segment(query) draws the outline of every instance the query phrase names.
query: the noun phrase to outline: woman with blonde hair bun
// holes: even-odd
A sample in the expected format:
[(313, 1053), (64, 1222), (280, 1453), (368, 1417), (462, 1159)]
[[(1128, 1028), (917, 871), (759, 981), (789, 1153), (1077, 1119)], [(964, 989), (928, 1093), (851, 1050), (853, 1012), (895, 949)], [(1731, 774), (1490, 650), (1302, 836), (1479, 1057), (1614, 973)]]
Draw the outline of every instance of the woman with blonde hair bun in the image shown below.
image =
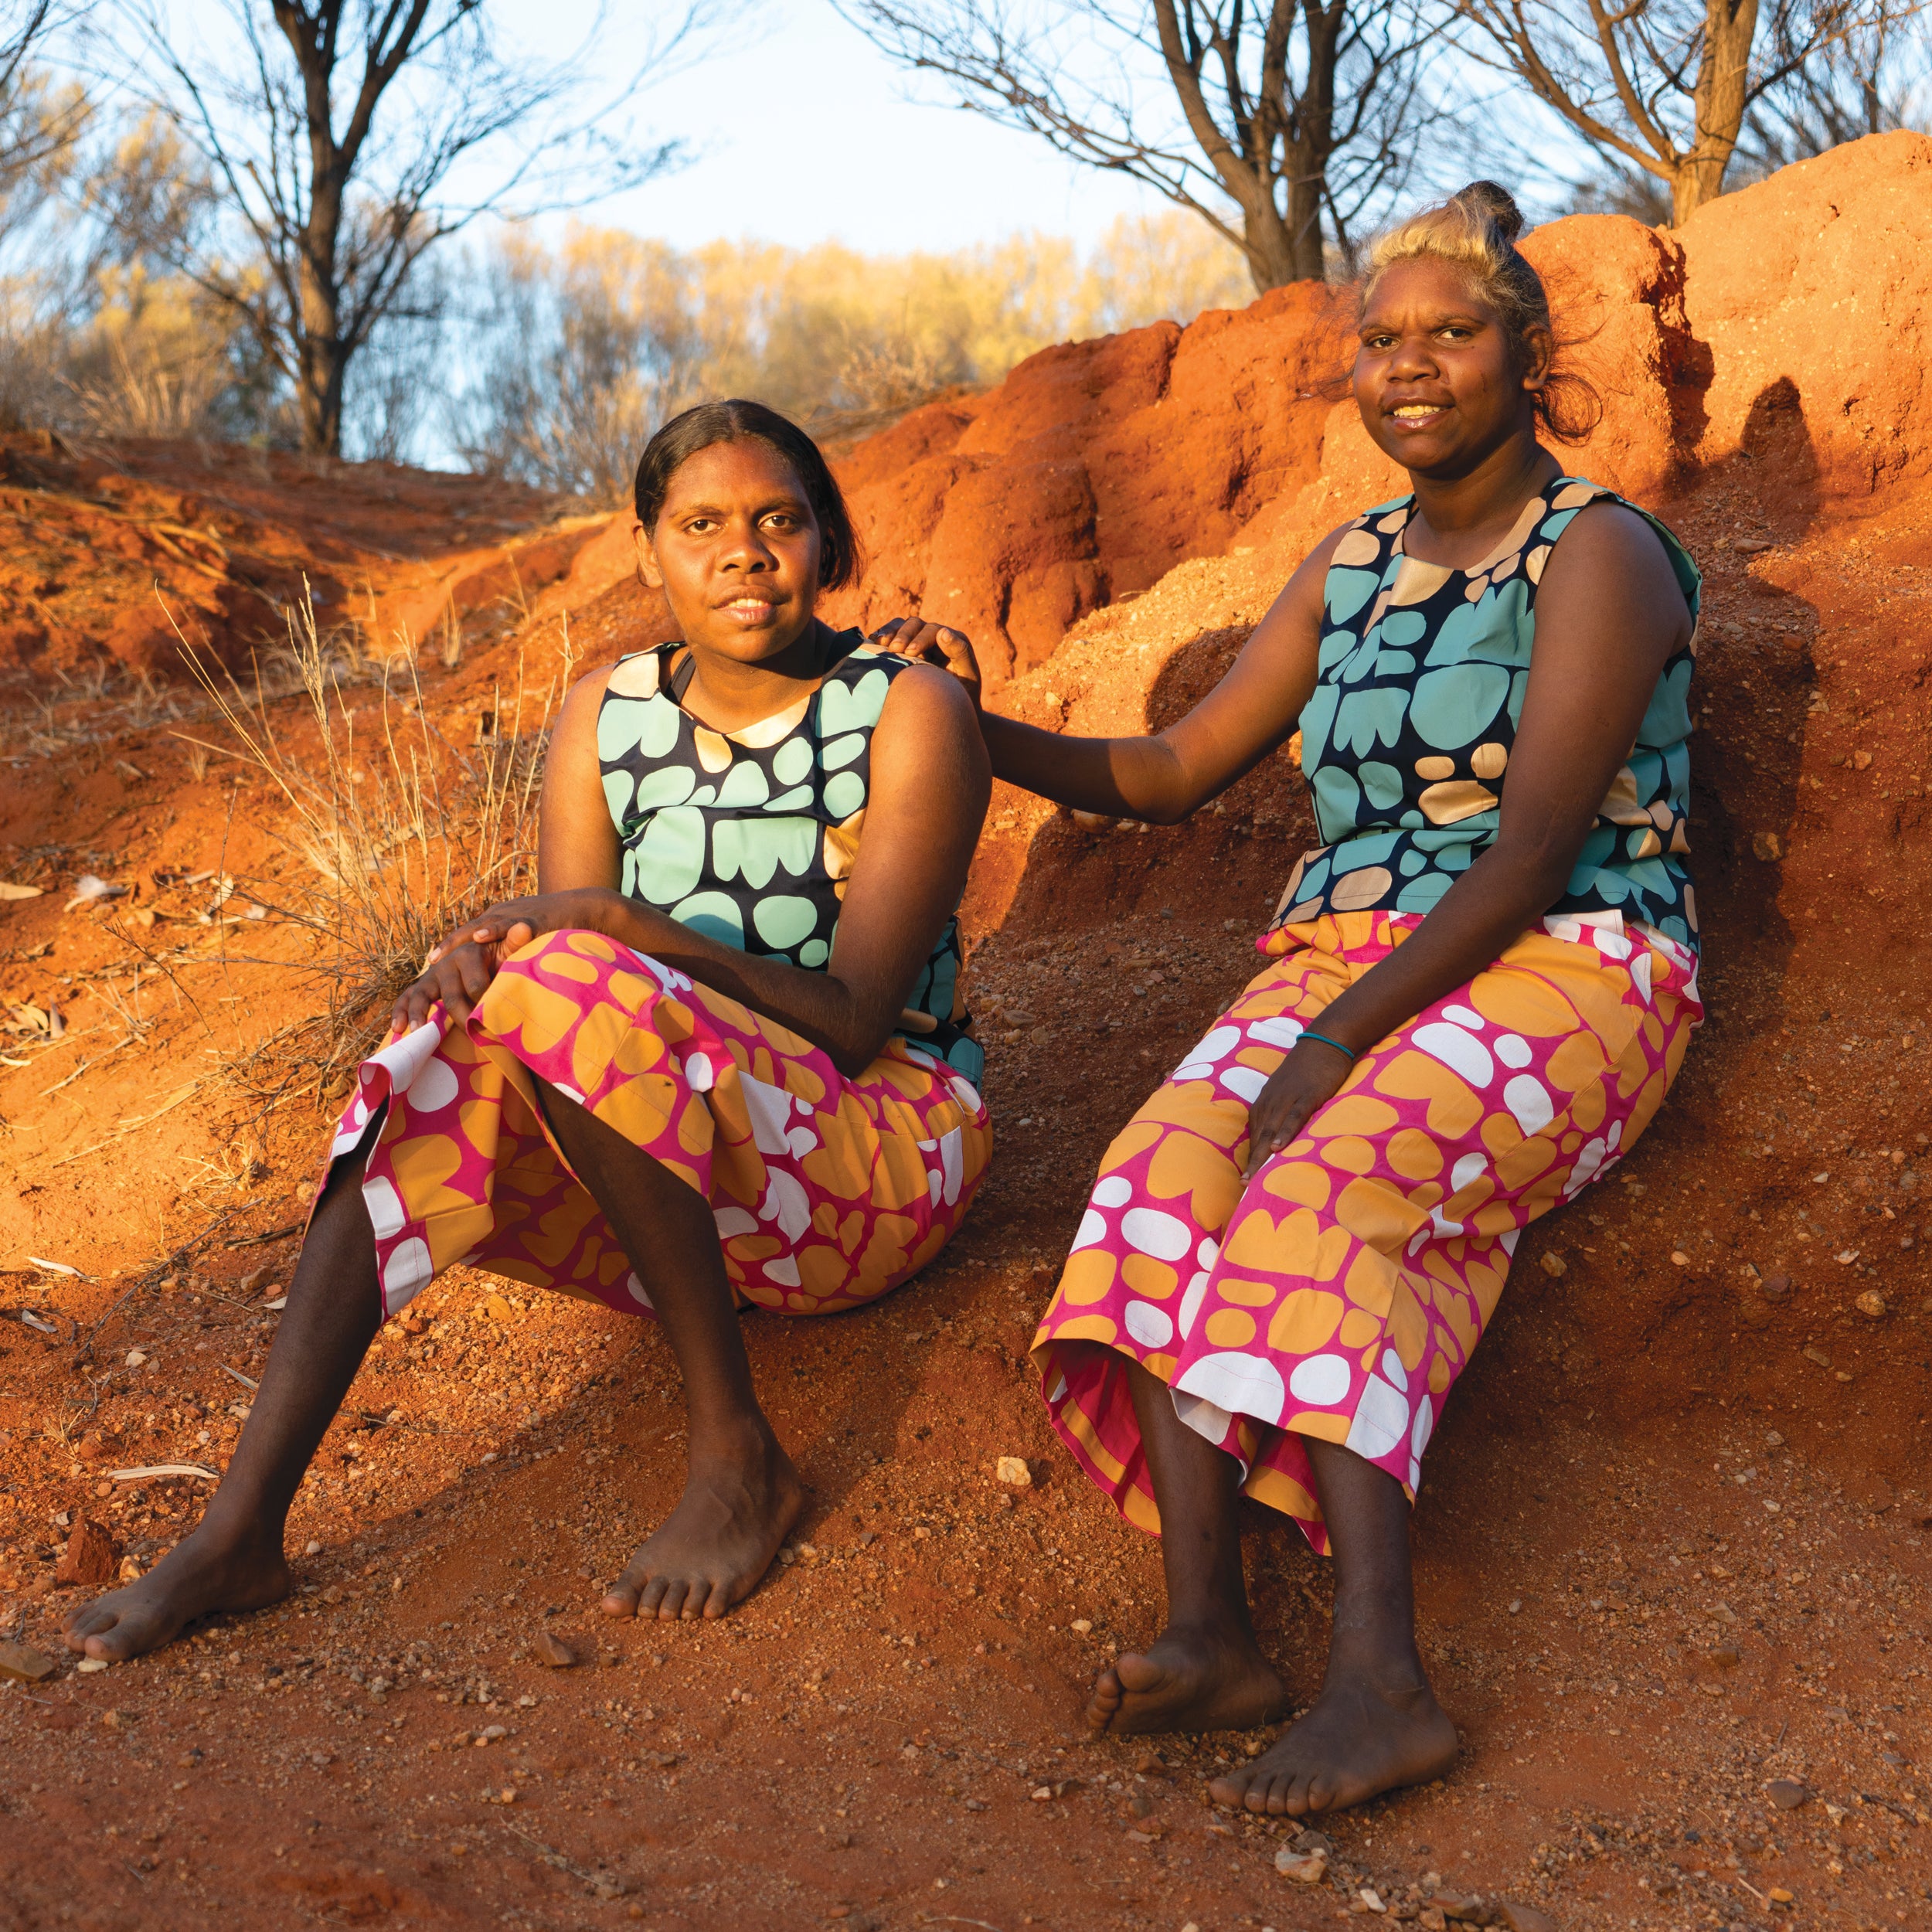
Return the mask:
[[(1263, 968), (1111, 1143), (1033, 1350), (1052, 1418), (1072, 1454), (1133, 1524), (1162, 1534), (1168, 1615), (1155, 1641), (1101, 1672), (1088, 1711), (1095, 1728), (1117, 1733), (1240, 1729), (1276, 1719), (1304, 1699), (1265, 1656), (1249, 1614), (1236, 1511), (1244, 1495), (1291, 1519), (1336, 1566), (1326, 1677), (1309, 1709), (1263, 1753), (1215, 1781), (1219, 1801), (1274, 1815), (1321, 1812), (1442, 1774), (1457, 1754), (1457, 1731), (1432, 1693), (1415, 1641), (1408, 1516), (1452, 1388), (1498, 1304), (1521, 1230), (1613, 1168), (1656, 1114), (1699, 1019), (1695, 902), (1684, 859), (1696, 568), (1656, 518), (1566, 469), (1547, 446), (1588, 427), (1589, 393), (1563, 378), (1543, 284), (1515, 244), (1522, 220), (1506, 191), (1479, 182), (1382, 236), (1361, 288), (1352, 392), (1368, 434), (1409, 474), (1410, 489), (1331, 532), (1298, 567), (1223, 682), (1181, 721), (1154, 736), (1075, 740), (984, 713), (994, 774), (1081, 811), (1171, 824), (1188, 817), (1300, 730), (1321, 845), (1296, 864), (1258, 947)], [(963, 638), (908, 622), (895, 645), (976, 677)]]

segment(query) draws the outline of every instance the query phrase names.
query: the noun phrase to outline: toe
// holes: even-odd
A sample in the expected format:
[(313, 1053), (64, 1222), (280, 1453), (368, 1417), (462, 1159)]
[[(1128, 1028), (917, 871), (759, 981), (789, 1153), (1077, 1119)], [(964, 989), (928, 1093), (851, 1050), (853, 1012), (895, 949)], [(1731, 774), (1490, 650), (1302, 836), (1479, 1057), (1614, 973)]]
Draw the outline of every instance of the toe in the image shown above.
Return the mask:
[(1121, 1707), (1123, 1692), (1118, 1679), (1111, 1668), (1103, 1671), (1096, 1680), (1085, 1714), (1089, 1726), (1097, 1730), (1104, 1730)]
[(678, 1578), (654, 1579), (652, 1590), (658, 1593), (656, 1615), (662, 1621), (676, 1621), (685, 1613), (689, 1586), (684, 1580)]
[(641, 1620), (662, 1616), (663, 1599), (670, 1583), (670, 1579), (662, 1576), (651, 1576), (644, 1581), (638, 1600), (637, 1614)]
[(628, 1570), (607, 1590), (600, 1605), (604, 1614), (614, 1618), (633, 1617), (638, 1614), (643, 1580), (634, 1567)]
[(713, 1581), (708, 1587), (702, 1583), (693, 1591), (693, 1598), (701, 1604), (697, 1614), (709, 1621), (715, 1621), (725, 1616), (736, 1600), (730, 1583), (725, 1581)]
[(75, 1610), (70, 1616), (63, 1635), (69, 1649), (86, 1654), (87, 1643), (114, 1627), (120, 1620), (117, 1611), (108, 1607), (111, 1600), (104, 1599)]
[(1309, 1798), (1309, 1780), (1304, 1774), (1298, 1772), (1284, 1776), (1281, 1782), (1281, 1815), (1298, 1816), (1308, 1815), (1315, 1808)]

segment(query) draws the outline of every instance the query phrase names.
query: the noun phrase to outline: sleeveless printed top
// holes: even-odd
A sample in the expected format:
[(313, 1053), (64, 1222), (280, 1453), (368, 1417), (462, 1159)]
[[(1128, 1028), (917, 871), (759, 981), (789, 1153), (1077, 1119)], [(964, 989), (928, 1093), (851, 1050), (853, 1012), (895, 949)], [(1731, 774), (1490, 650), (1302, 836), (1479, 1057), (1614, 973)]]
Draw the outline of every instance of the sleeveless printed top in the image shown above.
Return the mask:
[[(812, 971), (826, 968), (868, 807), (871, 740), (892, 684), (909, 661), (865, 647), (857, 630), (836, 634), (821, 629), (835, 662), (817, 690), (781, 713), (727, 735), (699, 723), (680, 704), (696, 665), (678, 643), (622, 658), (609, 678), (597, 723), (602, 787), (622, 846), (621, 892), (718, 942)], [(897, 1035), (937, 1055), (976, 1086), (982, 1080), (984, 1057), (957, 994), (961, 954), (956, 917), (950, 918), (910, 995)]]
[[(1278, 906), (1275, 924), (1304, 922), (1325, 911), (1380, 910), (1426, 914), (1498, 832), (1500, 801), (1529, 675), (1537, 588), (1553, 544), (1583, 506), (1626, 500), (1583, 478), (1559, 477), (1529, 501), (1509, 536), (1485, 563), (1465, 572), (1408, 557), (1402, 539), (1416, 507), (1413, 495), (1374, 507), (1356, 519), (1335, 548), (1325, 583), (1325, 609), (1315, 690), (1301, 716), (1301, 760), (1323, 845), (1300, 860)], [(1695, 900), (1687, 869), (1689, 692), (1696, 642), (1693, 638), (1665, 662), (1628, 759), (1615, 778), (1553, 913), (1615, 910), (1688, 946), (1697, 944)], [(1696, 624), (1701, 578), (1690, 557), (1668, 529), (1639, 506), (1630, 504), (1660, 536)]]

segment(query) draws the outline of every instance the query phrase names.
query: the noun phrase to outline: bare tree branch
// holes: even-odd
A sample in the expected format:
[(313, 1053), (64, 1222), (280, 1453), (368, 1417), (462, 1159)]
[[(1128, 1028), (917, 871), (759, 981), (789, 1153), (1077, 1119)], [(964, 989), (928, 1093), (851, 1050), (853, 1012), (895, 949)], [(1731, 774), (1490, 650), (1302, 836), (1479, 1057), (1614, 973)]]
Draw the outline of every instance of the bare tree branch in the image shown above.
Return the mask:
[(70, 148), (90, 118), (90, 105), (77, 88), (56, 93), (31, 63), (49, 38), (70, 20), (72, 12), (63, 0), (14, 0), (0, 6), (0, 202), (10, 196), (25, 179)]
[[(1444, 114), (1422, 83), (1423, 55), (1440, 20), (1427, 0), (833, 0), (846, 18), (903, 65), (951, 83), (961, 106), (1039, 136), (1070, 158), (1136, 179), (1196, 214), (1243, 252), (1257, 289), (1325, 275), (1331, 250), (1351, 259), (1355, 232), (1406, 180), (1428, 131)], [(1161, 106), (1138, 97), (1135, 69), (1164, 72), (1168, 94)]]

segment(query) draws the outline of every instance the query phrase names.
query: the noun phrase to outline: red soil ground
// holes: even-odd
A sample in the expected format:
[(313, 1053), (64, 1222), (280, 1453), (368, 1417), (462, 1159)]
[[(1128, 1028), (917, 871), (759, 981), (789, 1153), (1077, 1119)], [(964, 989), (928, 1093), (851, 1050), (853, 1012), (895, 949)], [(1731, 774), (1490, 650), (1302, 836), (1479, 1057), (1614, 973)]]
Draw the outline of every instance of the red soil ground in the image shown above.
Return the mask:
[[(1423, 1649), (1468, 1748), (1444, 1781), (1325, 1822), (1328, 1879), (1304, 1889), (1274, 1869), (1298, 1828), (1216, 1814), (1204, 1781), (1260, 1737), (1089, 1743), (1077, 1718), (1095, 1668), (1157, 1628), (1158, 1554), (1080, 1481), (1046, 1430), (1023, 1350), (1110, 1133), (1250, 971), (1249, 940), (1310, 830), (1295, 774), (1279, 760), (1182, 828), (1091, 828), (1008, 792), (996, 798), (968, 904), (999, 1145), (993, 1175), (955, 1248), (885, 1307), (815, 1325), (747, 1318), (755, 1367), (815, 1499), (787, 1563), (728, 1623), (702, 1629), (604, 1624), (594, 1591), (676, 1495), (681, 1428), (669, 1357), (650, 1328), (457, 1273), (385, 1335), (296, 1506), (297, 1597), (131, 1666), (77, 1675), (53, 1641), (93, 1522), (137, 1565), (184, 1533), (207, 1485), (111, 1470), (224, 1459), (268, 1342), (326, 1121), (306, 1100), (256, 1124), (233, 1057), (318, 1003), (297, 925), (199, 923), (223, 872), (263, 893), (302, 872), (263, 774), (185, 742), (221, 730), (137, 621), (155, 593), (233, 665), (277, 675), (273, 600), (321, 583), (365, 747), (381, 719), (382, 661), (416, 640), (423, 717), (463, 743), (502, 696), (652, 638), (659, 617), (623, 579), (624, 532), (485, 482), (175, 447), (8, 445), (11, 552), (0, 878), (48, 890), (1, 907), (0, 1632), (62, 1657), (53, 1678), (0, 1689), (0, 1926), (107, 1928), (338, 1922), (536, 1927), (1306, 1927), (1370, 1906), (1431, 1925), (1439, 1892), (1583, 1928), (1923, 1925), (1932, 1915), (1927, 1382), (1926, 662), (1932, 600), (1932, 143), (1903, 134), (1860, 144), (1716, 204), (1672, 235), (1590, 217), (1533, 238), (1607, 406), (1575, 467), (1638, 493), (1671, 518), (1707, 570), (1695, 841), (1711, 1017), (1669, 1106), (1618, 1176), (1526, 1238), (1497, 1319), (1433, 1446), (1417, 1528)], [(1321, 395), (1332, 317), (1293, 291), (1238, 315), (1049, 352), (992, 394), (909, 420), (846, 459), (876, 559), (851, 614), (877, 617), (909, 601), (981, 629), (1012, 709), (1078, 731), (1161, 724), (1216, 677), (1311, 539), (1388, 488), (1348, 413)], [(1325, 1568), (1258, 1516), (1250, 1550), (1262, 1629), (1306, 1696), (1325, 1642)], [(109, 910), (61, 907), (87, 872), (132, 889)], [(1036, 1485), (1017, 1496), (992, 1480), (998, 1455), (1030, 1458)], [(545, 1632), (577, 1649), (574, 1669), (538, 1661)], [(300, 756), (301, 703), (268, 706)]]

